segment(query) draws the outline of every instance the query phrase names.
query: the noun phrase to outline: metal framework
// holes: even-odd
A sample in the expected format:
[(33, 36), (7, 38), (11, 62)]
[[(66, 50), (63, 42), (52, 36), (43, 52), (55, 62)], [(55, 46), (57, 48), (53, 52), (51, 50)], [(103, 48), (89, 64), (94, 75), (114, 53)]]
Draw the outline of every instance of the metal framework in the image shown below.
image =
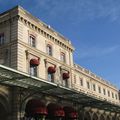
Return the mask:
[(18, 71), (8, 67), (1, 65), (0, 66), (0, 84), (3, 84), (11, 86), (17, 86), (23, 88), (34, 90), (38, 90), (43, 93), (58, 97), (65, 100), (69, 100), (81, 105), (84, 107), (89, 107), (98, 108), (103, 110), (107, 110), (113, 112), (119, 113), (120, 111), (120, 105), (117, 105), (109, 102), (105, 100), (102, 100), (98, 98), (91, 96), (86, 93), (81, 92), (74, 90), (74, 89), (61, 86), (55, 83), (53, 83), (43, 79), (29, 75), (23, 72)]

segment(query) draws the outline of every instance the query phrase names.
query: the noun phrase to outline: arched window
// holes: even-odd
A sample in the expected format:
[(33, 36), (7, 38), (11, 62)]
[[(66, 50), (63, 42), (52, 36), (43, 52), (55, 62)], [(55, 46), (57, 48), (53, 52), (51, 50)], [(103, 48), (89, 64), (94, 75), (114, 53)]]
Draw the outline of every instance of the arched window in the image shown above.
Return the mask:
[(48, 44), (46, 48), (47, 52), (48, 55), (52, 56), (52, 46)]
[(64, 62), (66, 61), (65, 53), (61, 52), (60, 57), (61, 61)]
[(47, 113), (47, 108), (44, 102), (43, 102), (38, 99), (32, 99), (28, 101), (25, 108), (25, 115), (26, 119), (24, 120), (42, 120), (46, 115), (47, 117), (48, 111)]
[(36, 37), (34, 35), (30, 34), (29, 37), (29, 45), (33, 47), (36, 47)]

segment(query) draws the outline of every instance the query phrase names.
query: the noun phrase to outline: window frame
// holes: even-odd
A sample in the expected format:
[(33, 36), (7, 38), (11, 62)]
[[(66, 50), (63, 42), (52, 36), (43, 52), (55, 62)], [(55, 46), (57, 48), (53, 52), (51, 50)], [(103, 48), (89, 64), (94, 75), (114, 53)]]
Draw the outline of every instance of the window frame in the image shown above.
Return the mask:
[(32, 35), (34, 34), (29, 34), (28, 42), (30, 46), (36, 48), (36, 36)]
[(83, 78), (79, 77), (80, 85), (81, 86), (83, 86)]
[(47, 77), (48, 75), (48, 81), (53, 82), (54, 82), (54, 73), (52, 73), (52, 74), (48, 72)]
[(87, 89), (90, 89), (90, 83), (91, 82), (87, 81)]
[(92, 87), (93, 85), (93, 91), (96, 91), (96, 84), (93, 83)]
[(114, 92), (112, 92), (112, 98), (114, 98)]
[(61, 52), (60, 55), (60, 60), (65, 63), (66, 61), (66, 54), (63, 52)]
[(53, 56), (53, 49), (52, 45), (48, 44), (46, 46), (46, 51), (49, 56)]
[(107, 89), (103, 88), (103, 95), (106, 95), (106, 90)]
[(31, 64), (29, 70), (30, 68), (30, 75), (38, 77), (37, 76), (38, 74), (38, 70), (37, 66), (31, 66)]
[(101, 93), (101, 88), (102, 87), (98, 86), (98, 92)]
[(108, 89), (108, 97), (110, 97), (110, 91)]

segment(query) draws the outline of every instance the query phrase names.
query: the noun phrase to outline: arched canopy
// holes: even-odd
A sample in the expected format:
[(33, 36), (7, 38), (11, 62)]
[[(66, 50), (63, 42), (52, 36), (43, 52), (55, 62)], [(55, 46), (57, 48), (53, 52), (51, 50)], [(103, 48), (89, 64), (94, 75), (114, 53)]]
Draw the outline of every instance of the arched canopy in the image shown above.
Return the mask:
[(50, 105), (49, 103), (47, 107), (48, 111), (48, 115), (51, 116), (60, 117), (64, 117), (65, 115), (63, 108), (61, 105), (53, 103), (50, 103)]
[(30, 65), (34, 67), (39, 65), (40, 63), (39, 59), (35, 58), (37, 59), (34, 58), (30, 60)]
[(52, 66), (49, 66), (48, 69), (48, 73), (52, 74), (56, 72), (56, 68)]
[(33, 99), (27, 102), (29, 103), (26, 104), (25, 113), (26, 111), (26, 116), (30, 116), (39, 115), (47, 115), (48, 114), (47, 109), (44, 103), (39, 100), (35, 99)]
[(63, 80), (69, 79), (70, 76), (68, 75), (70, 74), (65, 72), (62, 74)]

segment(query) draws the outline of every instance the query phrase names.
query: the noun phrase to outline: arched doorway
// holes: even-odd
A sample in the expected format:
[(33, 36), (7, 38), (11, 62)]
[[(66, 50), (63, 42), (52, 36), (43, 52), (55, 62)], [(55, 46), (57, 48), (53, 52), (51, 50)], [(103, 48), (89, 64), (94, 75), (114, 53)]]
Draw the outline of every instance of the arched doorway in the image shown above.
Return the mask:
[(112, 120), (116, 120), (118, 119), (114, 117), (116, 116), (112, 117)]
[(91, 117), (89, 112), (85, 112), (84, 116), (84, 120), (91, 120)]
[(6, 111), (3, 105), (0, 103), (0, 119), (3, 120), (7, 120), (7, 116), (8, 116)]
[(110, 118), (111, 117), (107, 116), (106, 120), (110, 120)]
[(104, 116), (102, 114), (100, 117), (100, 120), (105, 120)]
[(26, 105), (25, 112), (25, 117), (30, 120), (32, 119), (33, 120), (33, 119), (36, 120), (43, 120), (47, 115), (48, 114), (47, 109), (45, 104), (38, 99), (31, 99), (33, 100), (29, 100)]
[(98, 120), (98, 117), (96, 113), (94, 113), (93, 116), (93, 120)]
[(62, 120), (64, 118), (65, 114), (65, 113), (62, 106), (58, 104), (54, 103), (50, 103), (50, 105), (49, 103), (47, 107), (48, 113), (48, 119), (51, 120)]
[(120, 120), (120, 118), (118, 117), (116, 117), (116, 120)]
[(77, 120), (78, 118), (78, 112), (73, 108), (75, 107), (70, 106), (66, 106), (64, 107), (65, 115), (65, 120)]

